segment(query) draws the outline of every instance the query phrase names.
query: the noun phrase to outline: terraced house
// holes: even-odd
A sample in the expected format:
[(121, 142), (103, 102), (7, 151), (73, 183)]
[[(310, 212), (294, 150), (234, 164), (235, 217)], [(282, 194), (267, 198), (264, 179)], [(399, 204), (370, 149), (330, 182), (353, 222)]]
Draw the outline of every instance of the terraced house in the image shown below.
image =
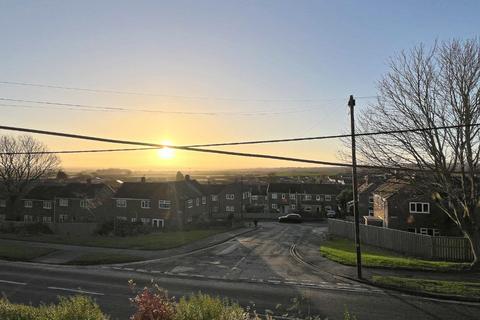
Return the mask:
[(212, 218), (219, 219), (223, 219), (231, 217), (241, 217), (242, 213), (245, 212), (245, 208), (250, 204), (251, 191), (249, 186), (239, 182), (235, 182), (227, 184), (208, 184), (203, 186), (208, 199)]
[(160, 182), (151, 183), (147, 182), (143, 177), (141, 182), (127, 182), (122, 185), (115, 194), (112, 199), (112, 206), (110, 213), (115, 219), (132, 222), (141, 222), (146, 225), (150, 225), (157, 228), (170, 227), (180, 227), (195, 222), (205, 221), (208, 220), (208, 212), (206, 199), (194, 181), (184, 181)]
[(34, 187), (23, 197), (21, 207), (18, 211), (20, 212), (19, 220), (29, 223), (35, 222), (50, 223), (55, 222), (59, 223), (66, 222), (92, 222), (100, 220), (103, 213), (101, 209), (107, 204), (114, 191), (108, 186), (102, 183), (95, 184), (88, 182), (86, 183), (78, 183), (43, 185), (39, 185)]
[(327, 210), (332, 210), (337, 211), (337, 204), (336, 197), (342, 189), (342, 186), (331, 184), (306, 184), (284, 183), (271, 183), (268, 187), (268, 200), (269, 212), (275, 212), (283, 214), (294, 212), (299, 212), (316, 217), (320, 217), (324, 216)]

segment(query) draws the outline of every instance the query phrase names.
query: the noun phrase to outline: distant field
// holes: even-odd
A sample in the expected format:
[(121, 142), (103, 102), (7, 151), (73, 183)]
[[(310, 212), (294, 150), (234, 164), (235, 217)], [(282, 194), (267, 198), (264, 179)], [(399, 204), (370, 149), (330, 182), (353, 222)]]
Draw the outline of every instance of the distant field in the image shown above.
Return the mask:
[(75, 236), (46, 235), (26, 236), (22, 236), (14, 234), (0, 234), (0, 238), (33, 241), (73, 245), (78, 245), (100, 247), (118, 248), (148, 250), (156, 250), (167, 249), (177, 247), (229, 230), (225, 228), (215, 228), (213, 229), (182, 231), (154, 233), (145, 235), (126, 237), (92, 236), (85, 236), (81, 237)]

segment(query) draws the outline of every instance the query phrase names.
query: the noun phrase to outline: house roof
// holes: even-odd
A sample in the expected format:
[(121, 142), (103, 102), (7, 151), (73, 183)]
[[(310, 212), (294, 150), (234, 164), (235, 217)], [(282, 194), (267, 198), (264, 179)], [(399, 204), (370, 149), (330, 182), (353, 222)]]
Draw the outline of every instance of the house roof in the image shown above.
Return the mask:
[(52, 200), (58, 195), (60, 191), (64, 186), (62, 185), (38, 185), (34, 187), (22, 198), (27, 199), (49, 200)]
[(309, 184), (287, 183), (271, 183), (268, 187), (268, 192), (281, 193), (294, 193), (317, 194), (336, 194), (340, 192), (344, 187), (339, 185), (331, 184)]
[(172, 181), (168, 182), (156, 182), (152, 183), (148, 182), (126, 182), (118, 189), (113, 198), (149, 199), (157, 197), (161, 198), (163, 197), (167, 198), (169, 195), (168, 191), (171, 190), (176, 193), (176, 196), (180, 198), (193, 198), (201, 196), (202, 194), (201, 190), (199, 190), (198, 185), (192, 181)]
[(396, 178), (392, 178), (377, 187), (373, 192), (373, 193), (378, 195), (385, 199), (386, 199), (398, 193), (404, 189), (410, 186), (410, 185), (407, 181), (400, 179)]

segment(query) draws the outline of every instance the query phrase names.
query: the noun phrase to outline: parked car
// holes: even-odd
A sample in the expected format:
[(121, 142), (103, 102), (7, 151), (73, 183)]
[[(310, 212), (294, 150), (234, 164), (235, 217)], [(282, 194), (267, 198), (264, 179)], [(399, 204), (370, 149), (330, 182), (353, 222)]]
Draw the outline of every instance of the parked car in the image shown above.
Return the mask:
[(290, 213), (292, 214), (289, 214), (282, 216), (279, 217), (278, 220), (281, 223), (301, 223), (302, 221), (302, 216), (298, 214)]
[(334, 218), (336, 216), (336, 212), (333, 210), (327, 210), (326, 214), (328, 218)]

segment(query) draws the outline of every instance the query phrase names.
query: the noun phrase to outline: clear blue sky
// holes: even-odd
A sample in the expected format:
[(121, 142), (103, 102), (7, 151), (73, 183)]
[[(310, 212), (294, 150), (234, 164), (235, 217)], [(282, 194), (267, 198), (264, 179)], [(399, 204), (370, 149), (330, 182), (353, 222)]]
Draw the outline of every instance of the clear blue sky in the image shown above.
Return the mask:
[[(163, 97), (100, 94), (0, 85), (0, 97), (135, 108), (140, 107), (167, 110), (254, 111), (315, 108), (314, 111), (260, 117), (147, 115), (136, 113), (85, 112), (53, 109), (27, 109), (0, 107), (2, 124), (23, 126), (159, 142), (166, 139), (178, 144), (335, 133), (345, 131), (347, 123), (346, 97), (351, 93), (360, 96), (376, 94), (375, 82), (386, 72), (389, 57), (400, 50), (409, 48), (421, 42), (430, 44), (435, 40), (476, 37), (480, 28), (480, 1), (156, 1), (13, 1), (0, 1), (0, 81), (18, 81), (81, 87), (161, 93), (170, 95), (290, 100), (277, 102), (179, 99)], [(286, 166), (293, 164), (260, 160), (246, 160), (179, 154), (174, 161), (161, 161), (144, 153), (139, 160), (130, 156), (87, 155), (63, 157), (64, 166), (134, 166), (160, 169), (169, 167), (194, 168), (219, 167)], [(301, 156), (306, 158), (336, 160), (336, 152), (342, 146), (337, 142), (241, 148), (237, 150)], [(41, 137), (52, 149), (102, 146)], [(316, 99), (312, 102), (293, 101), (289, 99)]]

